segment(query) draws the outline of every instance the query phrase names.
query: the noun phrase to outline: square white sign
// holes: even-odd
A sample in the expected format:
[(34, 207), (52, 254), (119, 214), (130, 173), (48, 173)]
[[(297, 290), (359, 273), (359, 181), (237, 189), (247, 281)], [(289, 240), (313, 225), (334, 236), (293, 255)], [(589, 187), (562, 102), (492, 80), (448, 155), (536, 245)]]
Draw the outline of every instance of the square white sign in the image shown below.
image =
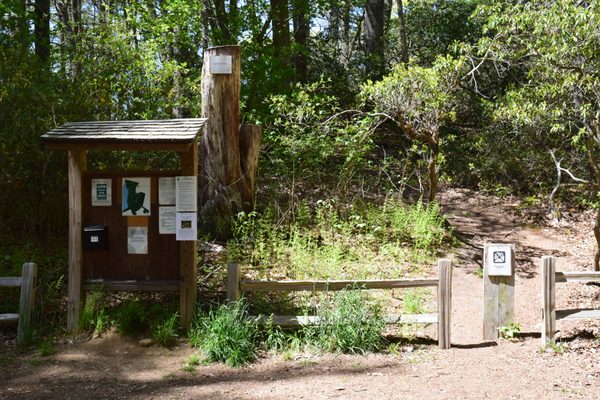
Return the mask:
[(512, 246), (509, 244), (485, 244), (487, 257), (486, 255), (485, 267), (489, 276), (512, 276)]

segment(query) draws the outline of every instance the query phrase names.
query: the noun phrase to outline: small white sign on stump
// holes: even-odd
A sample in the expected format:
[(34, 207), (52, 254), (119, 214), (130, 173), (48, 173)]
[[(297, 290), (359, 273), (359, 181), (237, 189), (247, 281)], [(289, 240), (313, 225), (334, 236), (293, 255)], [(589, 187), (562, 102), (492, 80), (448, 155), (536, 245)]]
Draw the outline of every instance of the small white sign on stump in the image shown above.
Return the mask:
[(515, 278), (514, 274), (515, 260), (515, 246), (511, 244), (505, 244), (493, 243), (484, 245), (484, 299), (483, 322), (483, 340), (493, 340), (497, 339), (499, 335), (498, 328), (514, 322), (514, 288)]
[(232, 74), (232, 55), (218, 56), (214, 56), (214, 55), (210, 57), (209, 72), (212, 74)]

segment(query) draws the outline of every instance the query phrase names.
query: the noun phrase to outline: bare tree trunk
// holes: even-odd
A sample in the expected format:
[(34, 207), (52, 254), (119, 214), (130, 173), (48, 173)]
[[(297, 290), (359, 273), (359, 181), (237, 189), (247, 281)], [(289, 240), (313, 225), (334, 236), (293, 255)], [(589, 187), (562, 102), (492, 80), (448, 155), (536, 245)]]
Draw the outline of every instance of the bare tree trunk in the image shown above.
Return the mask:
[(293, 20), (295, 48), (294, 57), (294, 62), (296, 81), (302, 83), (306, 83), (308, 78), (308, 47), (307, 49), (310, 27), (309, 0), (293, 0)]
[(398, 15), (399, 21), (399, 29), (401, 45), (401, 61), (406, 65), (409, 61), (409, 55), (407, 38), (406, 29), (406, 25), (404, 11), (403, 0), (397, 0)]
[(429, 151), (428, 174), (429, 186), (428, 199), (428, 203), (434, 202), (436, 197), (437, 191), (438, 182), (437, 171), (437, 162), (439, 151), (439, 147), (436, 141), (432, 143), (429, 143)]
[(288, 1), (286, 0), (270, 0), (271, 8), (272, 33), (274, 53), (279, 65), (278, 66), (283, 73), (283, 81), (284, 85), (289, 84), (289, 76), (284, 72), (289, 68), (291, 51), (290, 44), (289, 18)]
[(34, 26), (35, 46), (35, 52), (42, 63), (47, 64), (50, 56), (50, 0), (35, 0), (35, 22)]
[(365, 49), (368, 57), (367, 64), (367, 73), (369, 77), (374, 80), (379, 80), (383, 76), (384, 64), (384, 0), (367, 0), (366, 4), (365, 21)]

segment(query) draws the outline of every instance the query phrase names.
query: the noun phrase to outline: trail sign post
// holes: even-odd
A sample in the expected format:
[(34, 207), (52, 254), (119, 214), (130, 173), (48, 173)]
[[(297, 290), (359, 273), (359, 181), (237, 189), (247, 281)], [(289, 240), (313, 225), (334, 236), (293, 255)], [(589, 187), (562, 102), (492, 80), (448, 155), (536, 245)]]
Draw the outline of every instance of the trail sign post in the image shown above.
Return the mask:
[(497, 339), (499, 335), (498, 328), (502, 326), (507, 326), (514, 321), (514, 286), (515, 246), (511, 244), (485, 244), (484, 249), (484, 299), (483, 322), (483, 340), (493, 340)]

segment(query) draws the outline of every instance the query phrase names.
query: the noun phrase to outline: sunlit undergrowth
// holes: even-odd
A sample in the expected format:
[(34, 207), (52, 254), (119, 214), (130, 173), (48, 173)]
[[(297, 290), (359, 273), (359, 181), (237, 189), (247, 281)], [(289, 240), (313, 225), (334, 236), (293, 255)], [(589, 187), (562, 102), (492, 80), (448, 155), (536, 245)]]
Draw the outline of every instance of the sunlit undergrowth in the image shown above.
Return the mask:
[(306, 203), (300, 203), (290, 214), (289, 222), (269, 208), (262, 213), (238, 214), (233, 238), (227, 245), (229, 259), (256, 267), (260, 278), (276, 276), (298, 279), (336, 279), (397, 278), (419, 271), (423, 265), (432, 263), (448, 236), (437, 204), (425, 206), (419, 202), (415, 205), (407, 205), (392, 197), (380, 205), (356, 203), (340, 211), (333, 201), (320, 201), (311, 207)]

